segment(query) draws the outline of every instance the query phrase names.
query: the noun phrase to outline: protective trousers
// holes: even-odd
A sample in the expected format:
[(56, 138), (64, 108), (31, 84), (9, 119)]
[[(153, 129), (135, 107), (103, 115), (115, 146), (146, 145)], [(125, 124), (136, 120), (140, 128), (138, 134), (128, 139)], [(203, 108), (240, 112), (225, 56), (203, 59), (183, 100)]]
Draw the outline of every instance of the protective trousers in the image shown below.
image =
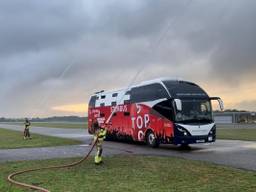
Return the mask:
[(96, 145), (97, 149), (97, 151), (95, 155), (95, 164), (99, 164), (102, 163), (102, 154), (103, 150), (102, 145), (102, 141), (98, 140)]
[(28, 128), (25, 128), (24, 133), (24, 138), (30, 138), (30, 133)]
[(98, 143), (96, 143), (97, 151), (95, 157), (95, 164), (99, 164), (102, 163), (102, 155), (103, 149), (102, 147), (103, 141), (106, 136), (106, 129), (102, 128), (101, 127), (99, 131), (96, 131), (96, 132), (94, 136), (94, 141)]

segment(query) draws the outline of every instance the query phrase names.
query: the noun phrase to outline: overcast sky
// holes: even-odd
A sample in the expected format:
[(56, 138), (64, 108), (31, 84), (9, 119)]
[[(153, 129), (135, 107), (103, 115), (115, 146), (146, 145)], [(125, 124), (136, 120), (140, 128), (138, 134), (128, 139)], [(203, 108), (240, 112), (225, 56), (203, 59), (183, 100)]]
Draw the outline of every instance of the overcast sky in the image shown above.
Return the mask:
[(16, 0), (1, 0), (0, 5), (0, 106), (0, 116), (11, 117), (21, 117), (61, 115), (85, 115), (89, 96), (96, 91), (104, 89), (113, 89), (127, 86), (139, 70), (141, 71), (136, 79), (137, 82), (154, 78), (163, 77), (181, 78), (195, 82), (205, 89), (211, 96), (218, 96), (222, 97), (227, 108), (233, 108), (251, 110), (256, 110), (256, 84), (255, 80), (256, 64), (256, 0), (250, 0), (149, 0), (131, 0), (127, 1), (113, 0), (100, 1), (90, 0), (78, 0), (74, 1), (66, 0), (28, 0), (24, 1)]

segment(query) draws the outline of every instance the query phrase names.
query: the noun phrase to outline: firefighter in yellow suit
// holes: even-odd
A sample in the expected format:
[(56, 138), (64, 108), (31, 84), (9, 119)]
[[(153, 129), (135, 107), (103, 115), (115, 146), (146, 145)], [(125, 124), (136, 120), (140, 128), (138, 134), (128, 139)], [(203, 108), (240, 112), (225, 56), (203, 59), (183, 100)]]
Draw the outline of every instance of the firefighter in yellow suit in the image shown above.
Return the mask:
[(105, 126), (99, 126), (98, 122), (97, 124), (96, 122), (94, 125), (94, 131), (95, 129), (94, 136), (94, 143), (96, 140), (97, 144), (96, 142), (97, 151), (95, 155), (95, 164), (98, 165), (102, 163), (103, 161), (102, 162), (102, 157), (103, 147), (102, 149), (103, 140), (104, 140), (106, 136), (106, 132), (107, 132), (105, 128)]

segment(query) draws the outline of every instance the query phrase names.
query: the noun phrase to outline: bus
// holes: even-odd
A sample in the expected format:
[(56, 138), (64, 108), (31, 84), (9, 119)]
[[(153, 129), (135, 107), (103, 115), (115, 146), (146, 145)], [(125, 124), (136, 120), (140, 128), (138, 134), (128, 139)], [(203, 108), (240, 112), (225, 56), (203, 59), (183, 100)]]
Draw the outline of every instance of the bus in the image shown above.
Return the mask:
[(223, 103), (220, 97), (209, 97), (207, 93), (200, 87), (196, 84), (192, 82), (182, 80), (162, 79), (155, 79), (143, 82), (126, 89), (122, 89), (114, 91), (100, 91), (91, 96), (88, 106), (88, 130), (90, 134), (94, 134), (94, 126), (96, 122), (100, 125), (107, 123), (107, 139), (128, 139), (133, 141), (144, 142), (153, 147), (157, 147), (161, 144), (172, 144), (185, 146), (196, 143), (211, 143), (216, 141), (216, 126), (213, 119), (212, 109), (212, 105), (211, 101), (217, 100), (221, 110), (223, 110)]

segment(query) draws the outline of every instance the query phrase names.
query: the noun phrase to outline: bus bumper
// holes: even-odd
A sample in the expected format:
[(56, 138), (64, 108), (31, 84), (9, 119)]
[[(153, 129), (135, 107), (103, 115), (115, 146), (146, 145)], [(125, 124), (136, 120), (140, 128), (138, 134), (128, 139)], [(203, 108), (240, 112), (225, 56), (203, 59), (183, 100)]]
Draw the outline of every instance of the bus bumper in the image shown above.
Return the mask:
[(215, 142), (216, 138), (216, 125), (214, 125), (211, 129), (207, 135), (191, 135), (187, 130), (182, 127), (179, 126), (179, 127), (176, 126), (175, 132), (173, 140), (172, 139), (173, 144), (188, 144), (205, 143), (210, 143)]
[(205, 143), (210, 143), (215, 142), (216, 138), (215, 136), (211, 135), (207, 135), (205, 136), (176, 136), (173, 140), (173, 144), (188, 144)]

